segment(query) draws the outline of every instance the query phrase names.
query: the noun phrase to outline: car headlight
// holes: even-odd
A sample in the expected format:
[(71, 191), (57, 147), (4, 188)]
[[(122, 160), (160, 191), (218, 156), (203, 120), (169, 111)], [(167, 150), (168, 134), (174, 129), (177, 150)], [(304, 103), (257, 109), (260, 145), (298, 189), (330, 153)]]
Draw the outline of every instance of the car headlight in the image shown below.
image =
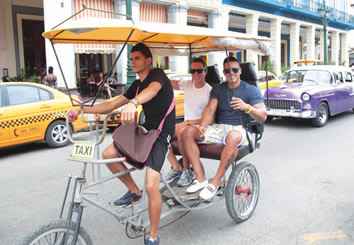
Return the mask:
[(308, 93), (304, 93), (302, 96), (302, 100), (304, 101), (308, 101), (312, 98), (311, 97)]

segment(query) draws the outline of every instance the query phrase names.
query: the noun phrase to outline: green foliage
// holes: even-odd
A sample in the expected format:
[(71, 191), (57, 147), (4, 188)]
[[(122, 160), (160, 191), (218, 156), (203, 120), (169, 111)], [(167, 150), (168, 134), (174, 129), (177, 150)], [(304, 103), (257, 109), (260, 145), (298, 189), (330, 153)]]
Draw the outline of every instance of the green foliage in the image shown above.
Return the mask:
[(343, 62), (339, 62), (340, 67), (341, 66), (345, 66), (346, 62), (347, 61), (341, 61)]
[(328, 61), (328, 65), (336, 65), (335, 61)]
[(289, 66), (283, 65), (281, 67), (281, 73), (283, 73), (289, 70), (291, 68), (287, 67)]
[(273, 61), (268, 61), (263, 63), (259, 66), (259, 70), (265, 70), (266, 64), (267, 62), (267, 67), (268, 71), (273, 72), (271, 73), (275, 74), (275, 70), (274, 72), (275, 65)]
[(26, 73), (25, 69), (23, 68), (20, 69), (20, 74), (14, 77), (9, 77), (9, 81), (22, 82), (26, 82), (41, 83), (41, 80), (39, 79), (35, 76), (28, 76)]

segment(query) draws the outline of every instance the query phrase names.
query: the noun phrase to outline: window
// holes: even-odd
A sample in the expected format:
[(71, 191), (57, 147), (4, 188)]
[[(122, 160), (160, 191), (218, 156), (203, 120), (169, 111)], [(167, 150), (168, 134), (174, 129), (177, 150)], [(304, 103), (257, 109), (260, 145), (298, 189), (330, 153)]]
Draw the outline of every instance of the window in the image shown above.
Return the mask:
[(16, 105), (40, 101), (40, 95), (37, 88), (36, 87), (28, 86), (8, 86), (8, 90), (9, 102), (10, 105)]
[(353, 81), (352, 78), (352, 74), (349, 72), (344, 71), (343, 73), (345, 80), (345, 82), (352, 82)]
[(343, 77), (341, 72), (335, 72), (333, 73), (334, 77), (336, 83), (343, 83), (344, 81), (343, 82)]
[(3, 105), (3, 100), (2, 91), (2, 87), (0, 87), (0, 107), (4, 106)]
[(40, 99), (42, 101), (48, 100), (52, 99), (52, 96), (50, 92), (46, 90), (42, 89), (39, 89)]

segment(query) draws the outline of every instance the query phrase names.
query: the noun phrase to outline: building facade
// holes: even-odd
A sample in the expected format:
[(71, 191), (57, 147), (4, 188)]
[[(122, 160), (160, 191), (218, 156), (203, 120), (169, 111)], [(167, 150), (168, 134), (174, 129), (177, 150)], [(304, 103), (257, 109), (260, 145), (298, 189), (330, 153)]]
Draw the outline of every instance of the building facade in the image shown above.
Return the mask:
[[(0, 41), (0, 72), (11, 77), (16, 76), (23, 68), (28, 75), (38, 76), (44, 73), (48, 66), (53, 66), (55, 74), (59, 77), (59, 87), (64, 87), (63, 79), (52, 48), (50, 42), (41, 37), (41, 33), (54, 27), (62, 21), (82, 9), (82, 4), (89, 8), (104, 10), (100, 12), (87, 9), (72, 19), (89, 17), (108, 18), (124, 18), (108, 12), (114, 12), (123, 14), (130, 13), (134, 20), (197, 26), (201, 28), (214, 28), (239, 32), (268, 37), (272, 40), (272, 54), (270, 58), (275, 74), (280, 75), (282, 70), (292, 66), (292, 61), (302, 59), (324, 59), (324, 43), (323, 23), (318, 11), (323, 5), (323, 0), (221, 0), (99, 0), (0, 0), (0, 33), (3, 38)], [(107, 72), (114, 59), (120, 50), (120, 46), (104, 45), (80, 45), (62, 44), (56, 46), (57, 53), (70, 88), (75, 88), (85, 82), (90, 73)], [(349, 65), (348, 41), (349, 30), (353, 28), (352, 17), (349, 13), (351, 4), (346, 0), (326, 0), (324, 2), (331, 12), (328, 20), (327, 39), (328, 60), (333, 64), (340, 64)], [(175, 73), (188, 73), (188, 59), (184, 57), (154, 57), (154, 65)], [(116, 70), (119, 83), (125, 84), (127, 80), (127, 54), (125, 50), (118, 63)], [(254, 62), (260, 68), (265, 58), (251, 51), (244, 51), (235, 54), (240, 61)], [(219, 70), (226, 54), (211, 54), (206, 57), (208, 64), (219, 64)]]

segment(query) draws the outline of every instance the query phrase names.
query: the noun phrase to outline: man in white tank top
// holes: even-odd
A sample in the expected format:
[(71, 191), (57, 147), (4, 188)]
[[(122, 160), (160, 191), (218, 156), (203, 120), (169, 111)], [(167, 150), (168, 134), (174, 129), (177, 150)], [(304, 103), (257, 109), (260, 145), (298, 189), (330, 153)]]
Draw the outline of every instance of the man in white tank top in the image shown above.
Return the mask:
[(195, 175), (190, 168), (190, 163), (186, 162), (185, 159), (184, 147), (182, 139), (182, 133), (187, 125), (197, 125), (200, 123), (203, 112), (208, 103), (211, 89), (210, 85), (206, 83), (205, 78), (207, 71), (207, 67), (205, 61), (201, 58), (195, 58), (192, 63), (191, 66), (192, 81), (183, 81), (171, 80), (171, 83), (174, 89), (184, 91), (184, 122), (179, 123), (176, 125), (175, 136), (178, 141), (179, 150), (183, 158), (183, 169), (178, 162), (172, 148), (170, 150), (168, 154), (168, 159), (171, 164), (171, 170), (167, 173), (166, 180), (169, 183), (178, 178), (177, 186), (186, 186), (190, 184), (195, 177)]

